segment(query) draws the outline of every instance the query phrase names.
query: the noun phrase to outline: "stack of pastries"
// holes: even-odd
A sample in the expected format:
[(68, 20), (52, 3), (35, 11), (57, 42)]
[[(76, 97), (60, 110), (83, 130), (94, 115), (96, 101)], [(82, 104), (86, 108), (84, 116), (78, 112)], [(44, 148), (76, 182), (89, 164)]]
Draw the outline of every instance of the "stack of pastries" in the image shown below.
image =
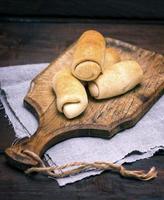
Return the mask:
[[(70, 119), (74, 118), (84, 112), (87, 107), (88, 103), (88, 97), (84, 85), (87, 85), (90, 95), (96, 99), (104, 99), (113, 97), (119, 95), (123, 94), (130, 90), (140, 83), (141, 83), (143, 76), (143, 72), (141, 67), (136, 61), (132, 60), (121, 60), (119, 52), (113, 48), (107, 48), (106, 45), (105, 38), (99, 32), (92, 30), (84, 32), (75, 45), (75, 49), (73, 55), (72, 65), (68, 68), (64, 68), (60, 71), (54, 75), (52, 82), (52, 86), (57, 98), (57, 107), (58, 111), (64, 113), (65, 116)], [(88, 85), (83, 83), (88, 82)]]

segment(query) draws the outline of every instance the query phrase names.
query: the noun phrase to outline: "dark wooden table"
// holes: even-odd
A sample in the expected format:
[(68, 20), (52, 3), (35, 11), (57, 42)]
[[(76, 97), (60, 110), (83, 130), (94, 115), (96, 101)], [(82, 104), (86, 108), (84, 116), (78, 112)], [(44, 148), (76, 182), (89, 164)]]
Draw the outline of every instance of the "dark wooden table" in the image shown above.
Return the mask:
[[(150, 50), (151, 50), (164, 54), (164, 26), (160, 23), (155, 22), (147, 24), (142, 22), (124, 21), (96, 20), (98, 21), (90, 20), (79, 20), (65, 21), (59, 20), (59, 21), (39, 23), (41, 22), (14, 22), (10, 23), (4, 22), (0, 22), (0, 66), (4, 66), (20, 64), (48, 62), (55, 58), (81, 34), (84, 30), (91, 29), (96, 29), (101, 32), (106, 36), (114, 37)], [(120, 199), (160, 200), (164, 199), (164, 157), (162, 151), (157, 153), (153, 158), (146, 159), (126, 166), (129, 168), (148, 169), (152, 166), (156, 166), (159, 172), (157, 179), (149, 182), (144, 182), (125, 179), (114, 173), (107, 172), (95, 177), (88, 178), (76, 183), (60, 188), (55, 181), (38, 175), (37, 176), (29, 177), (25, 176), (22, 172), (16, 170), (7, 165), (3, 152), (6, 147), (10, 145), (14, 138), (14, 132), (12, 127), (4, 116), (4, 111), (3, 108), (0, 112), (0, 148), (2, 152), (0, 156), (0, 199), (5, 200), (19, 200), (26, 199), (30, 200), (55, 199)]]

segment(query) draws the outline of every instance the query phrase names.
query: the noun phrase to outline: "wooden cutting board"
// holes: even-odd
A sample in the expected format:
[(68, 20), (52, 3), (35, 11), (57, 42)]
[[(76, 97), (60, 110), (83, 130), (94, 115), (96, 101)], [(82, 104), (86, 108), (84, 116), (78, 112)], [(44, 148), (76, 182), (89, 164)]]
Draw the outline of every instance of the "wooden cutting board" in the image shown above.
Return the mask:
[[(89, 96), (89, 104), (85, 112), (77, 118), (69, 120), (62, 114), (57, 111), (56, 104), (55, 95), (52, 90), (51, 85), (52, 78), (55, 74), (58, 71), (64, 67), (71, 65), (72, 59), (72, 55), (74, 51), (74, 44), (70, 47), (43, 71), (33, 80), (32, 80), (30, 88), (25, 98), (25, 105), (29, 106), (37, 116), (39, 123), (38, 129), (34, 135), (29, 138), (25, 138), (20, 141), (6, 150), (7, 157), (10, 163), (18, 168), (24, 169), (28, 167), (37, 165), (37, 162), (22, 152), (26, 149), (34, 152), (40, 156), (51, 146), (67, 138), (81, 136), (94, 136), (98, 137), (109, 138), (121, 130), (131, 127), (136, 124), (139, 119), (144, 115), (163, 93), (164, 85), (164, 56), (132, 45), (121, 41), (110, 38), (106, 38), (107, 46), (117, 48), (121, 54), (121, 60), (130, 59), (134, 59), (142, 66), (144, 73), (144, 79), (141, 85), (137, 87), (125, 94), (120, 96), (105, 100), (96, 100)], [(79, 131), (80, 128), (83, 131)]]

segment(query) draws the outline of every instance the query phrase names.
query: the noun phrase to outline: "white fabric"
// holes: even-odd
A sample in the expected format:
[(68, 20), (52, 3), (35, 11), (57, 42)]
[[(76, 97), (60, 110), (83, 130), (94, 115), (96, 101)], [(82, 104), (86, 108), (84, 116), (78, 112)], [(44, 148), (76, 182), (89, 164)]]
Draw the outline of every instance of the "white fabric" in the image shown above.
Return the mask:
[[(51, 157), (48, 161), (50, 165), (55, 164), (60, 165), (76, 161), (85, 161), (89, 162), (98, 161), (117, 162), (122, 163), (129, 162), (133, 162), (137, 160), (151, 157), (157, 151), (164, 148), (164, 97), (161, 97), (158, 101), (144, 117), (132, 128), (126, 130), (116, 135), (109, 140), (105, 139), (84, 137), (80, 138), (73, 138), (60, 143), (56, 145), (47, 151), (45, 157)], [(42, 64), (36, 64), (16, 66), (6, 67), (0, 67), (0, 75), (1, 91), (0, 98), (7, 115), (13, 126), (17, 137), (20, 138), (31, 135), (36, 131), (38, 125), (34, 116), (27, 110), (23, 107), (23, 99), (28, 90), (30, 82), (35, 76), (47, 66), (47, 62)], [(60, 186), (80, 180), (88, 176), (99, 174), (100, 172), (91, 171), (66, 178), (56, 179)]]

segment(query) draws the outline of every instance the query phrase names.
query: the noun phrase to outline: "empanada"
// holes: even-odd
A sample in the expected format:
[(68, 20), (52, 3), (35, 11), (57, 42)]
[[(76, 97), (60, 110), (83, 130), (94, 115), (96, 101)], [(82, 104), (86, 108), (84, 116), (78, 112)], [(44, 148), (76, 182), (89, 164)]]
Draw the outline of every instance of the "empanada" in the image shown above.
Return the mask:
[(73, 60), (71, 68), (74, 76), (81, 80), (88, 81), (90, 81), (96, 79), (102, 71), (102, 67), (104, 62), (105, 50), (105, 40), (103, 36), (98, 32), (93, 30), (89, 30), (89, 31), (84, 32), (77, 42), (75, 48), (75, 50), (73, 56)]
[(138, 84), (142, 81), (143, 76), (143, 72), (139, 64), (135, 61), (131, 60), (126, 60), (128, 61), (122, 61), (117, 63), (113, 65), (109, 68), (105, 70), (103, 74), (100, 75), (97, 79), (90, 83), (89, 84), (89, 89), (91, 96), (92, 96), (97, 99), (103, 99), (112, 97), (123, 94), (135, 87)]
[(64, 69), (60, 71), (53, 77), (52, 86), (56, 94), (57, 100), (57, 107), (60, 112), (64, 113), (66, 117), (70, 119), (75, 117), (81, 114), (86, 108), (88, 104), (88, 98), (84, 87), (81, 82), (77, 79), (71, 74), (71, 70), (67, 69)]
[(107, 69), (114, 64), (121, 61), (120, 55), (117, 49), (113, 48), (106, 48), (105, 53), (105, 55), (104, 64), (102, 68), (104, 73), (105, 68), (106, 69)]

